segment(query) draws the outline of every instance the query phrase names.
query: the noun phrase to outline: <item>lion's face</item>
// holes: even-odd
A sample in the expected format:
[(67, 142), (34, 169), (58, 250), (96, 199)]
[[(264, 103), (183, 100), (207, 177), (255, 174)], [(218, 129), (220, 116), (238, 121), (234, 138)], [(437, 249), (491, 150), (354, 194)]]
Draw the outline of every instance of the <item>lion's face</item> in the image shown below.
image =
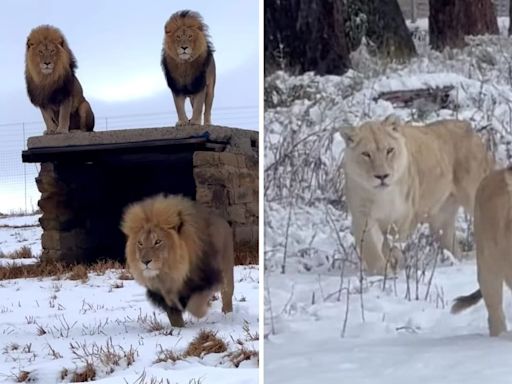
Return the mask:
[(161, 270), (166, 262), (172, 264), (173, 249), (177, 248), (172, 244), (176, 242), (171, 233), (165, 231), (159, 228), (153, 227), (149, 227), (141, 230), (136, 237), (135, 251), (137, 262), (145, 277), (155, 277)]
[(65, 40), (58, 30), (48, 27), (40, 27), (33, 30), (27, 39), (26, 50), (26, 63), (31, 74), (39, 78), (51, 77), (58, 74), (65, 68), (69, 67), (70, 63), (70, 57), (65, 44)]
[(368, 122), (354, 129), (342, 132), (347, 146), (344, 159), (346, 172), (368, 188), (376, 190), (385, 190), (390, 186), (401, 176), (405, 169), (407, 164), (407, 156), (404, 139), (400, 133), (398, 123), (385, 121), (381, 122)]
[(166, 49), (171, 56), (183, 62), (189, 62), (194, 60), (207, 50), (207, 43), (204, 34), (196, 28), (188, 27), (185, 26), (180, 28), (166, 36)]

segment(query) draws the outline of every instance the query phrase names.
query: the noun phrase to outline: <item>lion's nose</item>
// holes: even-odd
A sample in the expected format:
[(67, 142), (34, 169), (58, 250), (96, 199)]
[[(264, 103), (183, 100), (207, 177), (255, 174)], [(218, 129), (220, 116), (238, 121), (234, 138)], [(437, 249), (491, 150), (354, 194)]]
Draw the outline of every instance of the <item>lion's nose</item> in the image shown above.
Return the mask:
[(189, 48), (186, 46), (182, 46), (181, 49), (185, 51), (186, 50)]
[(382, 174), (374, 175), (374, 177), (381, 181), (382, 182), (383, 182), (389, 177), (389, 173), (385, 174)]
[(49, 66), (51, 63), (52, 62), (44, 62), (44, 65)]
[(147, 265), (153, 260), (149, 259), (151, 260), (144, 260), (143, 262), (145, 266), (149, 266)]

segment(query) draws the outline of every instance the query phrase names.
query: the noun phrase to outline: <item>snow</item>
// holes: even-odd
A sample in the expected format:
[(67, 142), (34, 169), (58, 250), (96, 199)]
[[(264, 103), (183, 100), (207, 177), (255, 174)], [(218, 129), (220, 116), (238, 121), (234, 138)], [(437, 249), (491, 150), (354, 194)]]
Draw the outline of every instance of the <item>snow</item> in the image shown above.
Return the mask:
[(40, 214), (35, 215), (15, 216), (8, 216), (0, 217), (0, 255), (7, 255), (25, 246), (29, 247), (32, 251), (34, 258), (20, 259), (14, 259), (0, 256), (0, 266), (10, 264), (30, 264), (36, 262), (41, 253), (41, 237), (42, 231), (38, 221)]
[[(426, 281), (419, 284), (419, 300), (415, 300), (414, 288), (411, 300), (405, 299), (406, 281), (403, 272), (395, 282), (389, 280), (384, 290), (382, 279), (372, 278), (363, 283), (364, 322), (361, 313), (360, 285), (357, 277), (345, 278), (343, 291), (337, 301), (341, 278), (332, 274), (268, 273), (265, 283), (270, 287), (275, 335), (269, 334), (265, 343), (265, 371), (268, 382), (309, 383), (313, 382), (332, 383), (347, 382), (358, 383), (374, 383), (377, 377), (379, 383), (403, 383), (413, 378), (422, 384), (453, 383), (481, 383), (487, 380), (493, 383), (509, 383), (512, 371), (509, 361), (512, 333), (497, 339), (488, 337), (487, 315), (483, 302), (459, 315), (449, 314), (449, 307), (454, 297), (472, 292), (477, 287), (474, 261), (467, 261), (450, 267), (441, 267), (436, 271), (427, 300), (425, 296), (428, 285)], [(505, 311), (512, 320), (512, 302), (509, 291), (505, 291)], [(346, 289), (350, 282), (350, 295), (348, 312), (346, 308)], [(344, 338), (341, 331), (346, 317), (347, 323)], [(267, 321), (266, 330), (271, 332), (271, 325)]]
[[(267, 382), (320, 383), (404, 383), (413, 379), (423, 383), (509, 383), (512, 372), (508, 359), (512, 332), (497, 339), (488, 337), (486, 308), (482, 303), (458, 315), (449, 314), (453, 298), (473, 292), (477, 287), (471, 220), (461, 212), (457, 221), (457, 237), (466, 252), (463, 260), (455, 260), (452, 255), (440, 254), (439, 248), (424, 228), (419, 228), (403, 246), (409, 263), (393, 278), (374, 278), (364, 276), (360, 283), (359, 263), (350, 229), (351, 218), (347, 210), (342, 189), (344, 177), (340, 167), (344, 146), (339, 132), (346, 127), (393, 114), (414, 124), (423, 124), (441, 119), (452, 118), (468, 120), (494, 154), (499, 167), (512, 163), (512, 81), (511, 74), (512, 40), (503, 36), (470, 37), (466, 48), (438, 53), (428, 49), (427, 20), (420, 20), (411, 27), (419, 55), (406, 64), (383, 62), (371, 55), (372, 47), (364, 46), (352, 54), (353, 69), (342, 76), (317, 76), (311, 72), (297, 77), (279, 71), (265, 79), (265, 292), (265, 378)], [(443, 107), (427, 101), (401, 106), (379, 99), (381, 92), (453, 86)], [(512, 304), (510, 292), (505, 288), (505, 313), (512, 322)], [(508, 26), (508, 20), (500, 20), (500, 29)], [(420, 268), (416, 272), (414, 267), (416, 259)], [(406, 298), (408, 282), (410, 295)]]
[[(121, 270), (109, 270), (101, 276), (90, 271), (87, 282), (50, 278), (0, 280), (0, 382), (16, 382), (15, 376), (26, 370), (31, 380), (40, 383), (70, 382), (72, 372), (84, 370), (87, 360), (95, 366), (97, 374), (94, 383), (150, 383), (152, 378), (158, 383), (162, 379), (175, 383), (228, 383), (253, 384), (258, 382), (258, 359), (254, 357), (241, 363), (237, 369), (229, 358), (243, 347), (249, 351), (258, 351), (258, 301), (259, 278), (257, 266), (236, 266), (235, 274), (234, 313), (226, 315), (222, 314), (220, 299), (214, 301), (207, 316), (199, 320), (185, 314), (186, 327), (182, 329), (172, 328), (165, 313), (151, 305), (145, 297), (145, 289), (132, 280), (120, 280)], [(169, 349), (178, 355), (184, 351), (200, 330), (211, 330), (227, 343), (227, 351), (198, 357), (186, 357), (181, 360), (156, 362), (159, 352)], [(33, 244), (42, 233), (39, 227), (29, 227), (33, 232), (21, 232), (26, 239), (20, 242), (12, 234), (15, 226), (36, 224), (37, 220), (37, 216), (25, 218), (13, 217), (0, 219), (1, 249), (16, 249), (23, 245), (30, 245), (36, 253), (40, 248), (39, 243)], [(109, 350), (119, 355), (118, 365), (102, 362), (100, 350)], [(162, 330), (152, 331), (151, 324), (155, 320), (163, 325)], [(134, 362), (129, 364), (130, 350), (134, 355)], [(66, 368), (68, 373), (61, 378)]]

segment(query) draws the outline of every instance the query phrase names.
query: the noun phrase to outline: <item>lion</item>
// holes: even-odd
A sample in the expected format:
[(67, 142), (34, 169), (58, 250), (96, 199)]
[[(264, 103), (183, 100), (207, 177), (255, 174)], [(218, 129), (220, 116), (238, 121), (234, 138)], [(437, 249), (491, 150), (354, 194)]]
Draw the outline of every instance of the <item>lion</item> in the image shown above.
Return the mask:
[(348, 208), (352, 216), (352, 230), (358, 250), (369, 274), (385, 274), (387, 267), (395, 268), (402, 257), (400, 249), (389, 242), (388, 235), (402, 242), (419, 223), (428, 223), (433, 233), (440, 234), (441, 246), (459, 257), (460, 252), (455, 236), (455, 218), (461, 205), (472, 216), (475, 193), (479, 182), (493, 168), (493, 160), (487, 151), (484, 144), (468, 122), (455, 120), (444, 120), (421, 126), (403, 124), (393, 115), (381, 121), (366, 122), (358, 127), (344, 129), (341, 133), (346, 145), (342, 166), (345, 174), (345, 191)]
[[(201, 125), (202, 114), (204, 109), (204, 125), (211, 125), (211, 111), (213, 102), (216, 77), (216, 69), (213, 55), (214, 49), (212, 44), (209, 40), (208, 29), (207, 25), (203, 23), (202, 17), (196, 12), (185, 10), (174, 13), (166, 23), (161, 62), (162, 68), (169, 88), (171, 89), (178, 118), (177, 127), (189, 124), (196, 125)], [(185, 111), (185, 101), (189, 96), (193, 111), (192, 116), (189, 121)]]
[(469, 295), (457, 297), (450, 311), (455, 314), (476, 304), (483, 298), (488, 312), (488, 323), (490, 336), (497, 336), (507, 331), (505, 317), (502, 306), (503, 286), (504, 280), (510, 289), (512, 288), (512, 166), (506, 169), (496, 170), (484, 178), (478, 187), (475, 200), (474, 231), (476, 247), (477, 269), (479, 289)]
[(94, 127), (94, 115), (88, 102), (84, 97), (81, 85), (75, 75), (75, 70), (77, 66), (75, 58), (60, 30), (50, 25), (41, 25), (30, 32), (26, 44), (25, 77), (28, 96), (33, 105), (40, 108), (46, 127), (44, 134), (59, 133), (65, 133), (71, 130), (92, 131)]
[(222, 312), (227, 313), (232, 312), (232, 299), (234, 287), (233, 271), (234, 267), (233, 234), (230, 226), (225, 220), (213, 214), (190, 199), (177, 195), (166, 195), (160, 194), (135, 203), (126, 208), (122, 218), (121, 229), (127, 235), (126, 252), (127, 265), (135, 280), (147, 289), (147, 295), (151, 302), (165, 310), (173, 327), (184, 327), (182, 314), (185, 310), (198, 318), (204, 317), (208, 310), (209, 302), (213, 294), (220, 289), (222, 301)]

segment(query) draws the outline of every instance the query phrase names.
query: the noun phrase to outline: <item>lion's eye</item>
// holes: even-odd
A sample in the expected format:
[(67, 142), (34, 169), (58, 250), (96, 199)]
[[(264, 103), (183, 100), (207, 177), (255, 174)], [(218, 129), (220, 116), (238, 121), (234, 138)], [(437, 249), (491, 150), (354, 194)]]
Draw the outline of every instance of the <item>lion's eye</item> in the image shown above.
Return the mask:
[(159, 239), (157, 239), (156, 241), (155, 239), (154, 245), (157, 246), (161, 244), (163, 242)]
[(43, 50), (40, 50), (38, 51), (40, 55), (43, 55), (44, 54)]
[(369, 152), (365, 151), (361, 153), (362, 156), (368, 159), (371, 159), (371, 156)]
[(394, 152), (394, 148), (390, 147), (386, 150), (386, 154), (389, 155), (393, 153)]
[(143, 245), (142, 241), (138, 241), (137, 244), (139, 247), (142, 247)]

